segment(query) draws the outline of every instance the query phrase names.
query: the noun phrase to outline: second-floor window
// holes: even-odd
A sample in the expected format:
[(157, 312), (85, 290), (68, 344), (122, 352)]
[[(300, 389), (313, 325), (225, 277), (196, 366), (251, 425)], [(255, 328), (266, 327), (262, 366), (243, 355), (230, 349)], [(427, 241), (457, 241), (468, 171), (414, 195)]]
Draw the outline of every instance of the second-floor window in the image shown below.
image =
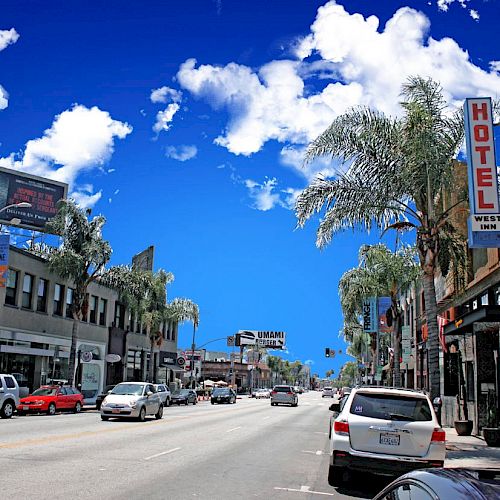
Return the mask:
[(33, 287), (34, 277), (29, 274), (25, 274), (23, 278), (22, 301), (22, 308), (32, 309), (32, 301)]
[(57, 284), (56, 282), (54, 289), (54, 297), (53, 314), (55, 315), (62, 316), (63, 308), (63, 301), (64, 289), (63, 285)]
[(115, 327), (119, 328), (124, 329), (125, 315), (125, 308), (123, 304), (116, 302), (115, 305), (115, 317), (114, 319)]
[(44, 278), (39, 278), (38, 282), (37, 301), (36, 311), (40, 312), (47, 312), (47, 300), (48, 284), (47, 280), (43, 279)]
[(98, 297), (93, 295), (90, 297), (89, 310), (89, 322), (92, 323), (96, 324), (97, 322), (97, 315)]
[(17, 294), (18, 280), (19, 272), (9, 268), (7, 275), (6, 285), (6, 289), (5, 304), (13, 305), (13, 306), (17, 305)]
[(73, 318), (73, 299), (74, 291), (73, 289), (68, 287), (66, 293), (66, 317), (69, 318)]
[(99, 302), (99, 325), (104, 326), (106, 325), (106, 318), (107, 300), (101, 298)]

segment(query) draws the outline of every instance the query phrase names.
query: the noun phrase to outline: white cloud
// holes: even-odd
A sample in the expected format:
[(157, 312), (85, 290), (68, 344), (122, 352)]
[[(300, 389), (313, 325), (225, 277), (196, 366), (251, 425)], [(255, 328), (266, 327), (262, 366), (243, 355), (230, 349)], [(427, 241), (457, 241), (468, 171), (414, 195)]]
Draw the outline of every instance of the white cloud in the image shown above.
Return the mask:
[(326, 178), (334, 175), (339, 169), (338, 165), (329, 157), (321, 157), (306, 165), (304, 165), (304, 157), (306, 149), (305, 147), (284, 146), (280, 153), (280, 163), (291, 168), (298, 174), (306, 179), (309, 183), (319, 176)]
[(500, 73), (500, 61), (492, 61), (489, 63), (490, 69), (490, 70), (495, 72)]
[[(84, 189), (86, 190), (79, 190), (71, 192), (69, 197), (73, 199), (80, 207), (85, 208), (91, 208), (101, 199), (102, 195), (102, 190), (100, 190), (96, 193), (93, 193), (93, 186), (90, 186), (90, 190)], [(111, 197), (108, 201), (111, 203)]]
[(277, 180), (274, 178), (271, 179), (268, 178), (261, 184), (250, 179), (245, 180), (244, 182), (248, 190), (250, 198), (254, 201), (252, 206), (257, 210), (264, 211), (272, 210), (271, 209), (280, 204), (280, 198), (279, 194), (273, 192), (277, 185)]
[(196, 157), (198, 151), (196, 145), (181, 145), (177, 147), (173, 146), (168, 146), (166, 149), (166, 156), (182, 162), (189, 160)]
[(168, 87), (164, 85), (163, 87), (151, 90), (150, 98), (151, 102), (156, 103), (163, 103), (172, 102), (179, 103), (182, 99), (182, 92)]
[(153, 127), (153, 129), (156, 133), (160, 133), (162, 131), (168, 131), (171, 127), (171, 123), (175, 114), (176, 114), (179, 109), (179, 104), (175, 103), (170, 103), (166, 109), (157, 113), (156, 117), (156, 121)]
[(315, 364), (314, 360), (309, 359), (304, 362), (305, 365), (309, 365), (310, 366)]
[(491, 95), (496, 98), (500, 93), (500, 76), (494, 71), (485, 71), (472, 63), (467, 52), (451, 38), (434, 39), (429, 36), (430, 21), (424, 14), (408, 7), (400, 8), (383, 27), (376, 16), (365, 17), (349, 13), (333, 0), (319, 8), (309, 35), (297, 43), (295, 49), (296, 60), (271, 61), (256, 70), (236, 63), (219, 66), (207, 64), (197, 66), (196, 59), (189, 59), (180, 66), (177, 76), (180, 86), (196, 97), (204, 99), (215, 109), (225, 109), (229, 115), (226, 129), (214, 141), (235, 154), (249, 155), (260, 150), (267, 141), (274, 140), (287, 144), (300, 145), (307, 144), (321, 133), (335, 117), (356, 105), (368, 105), (395, 116), (402, 112), (399, 105), (401, 85), (411, 75), (429, 76), (440, 82), (444, 89), (445, 97), (450, 104), (459, 105), (463, 98), (478, 95)]
[(473, 19), (479, 22), (480, 16), (477, 10), (471, 9), (470, 8), (469, 13), (472, 19)]
[(463, 7), (461, 8), (466, 8), (466, 3), (470, 0), (437, 0), (437, 3), (438, 9), (444, 12), (447, 12), (449, 8), (449, 4), (450, 5), (456, 1)]
[(108, 112), (103, 111), (96, 107), (88, 108), (81, 105), (74, 105), (71, 109), (67, 110), (56, 116), (50, 128), (44, 131), (43, 137), (27, 141), (23, 154), (18, 155), (14, 153), (7, 157), (0, 158), (0, 166), (11, 168), (48, 178), (68, 183), (72, 191), (69, 195), (86, 206), (96, 203), (101, 196), (101, 192), (93, 193), (93, 187), (88, 185), (80, 186), (76, 184), (77, 179), (80, 174), (101, 168), (110, 158), (114, 150), (114, 139), (123, 139), (132, 132), (132, 127), (125, 123), (112, 119)]
[[(7, 46), (14, 43), (19, 39), (19, 35), (13, 27), (9, 30), (0, 30), (0, 51), (4, 50)], [(0, 110), (4, 109), (8, 107), (8, 94), (6, 90), (0, 85)]]

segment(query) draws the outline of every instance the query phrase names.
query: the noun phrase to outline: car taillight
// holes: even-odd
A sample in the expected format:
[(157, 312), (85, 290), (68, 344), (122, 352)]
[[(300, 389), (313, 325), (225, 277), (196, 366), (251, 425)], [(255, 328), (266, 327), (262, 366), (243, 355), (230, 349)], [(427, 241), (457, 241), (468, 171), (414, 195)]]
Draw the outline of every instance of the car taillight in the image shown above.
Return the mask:
[(271, 395), (275, 395), (276, 393), (276, 391), (272, 391), (271, 394)]
[(335, 421), (334, 424), (334, 431), (336, 434), (349, 435), (349, 426), (348, 422), (342, 421)]
[(445, 442), (446, 438), (446, 435), (444, 430), (440, 428), (435, 428), (432, 434), (431, 439), (431, 443), (434, 442)]
[(293, 395), (293, 392), (287, 392), (287, 395)]

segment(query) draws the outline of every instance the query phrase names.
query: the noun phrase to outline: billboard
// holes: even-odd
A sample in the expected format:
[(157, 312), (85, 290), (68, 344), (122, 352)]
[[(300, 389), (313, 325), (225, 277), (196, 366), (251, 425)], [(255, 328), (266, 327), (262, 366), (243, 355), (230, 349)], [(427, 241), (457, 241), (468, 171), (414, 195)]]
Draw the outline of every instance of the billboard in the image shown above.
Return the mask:
[(498, 186), (491, 98), (467, 98), (464, 104), (464, 117), (468, 164), (468, 177), (470, 210), (471, 214), (468, 227), (469, 237), (469, 247), (474, 248), (500, 247), (500, 223), (498, 219), (500, 212), (500, 202), (498, 192)]
[(252, 346), (258, 345), (265, 348), (276, 349), (283, 349), (285, 345), (286, 336), (285, 332), (263, 331), (258, 331), (240, 330), (236, 336), (236, 346), (254, 345)]
[(368, 333), (375, 333), (378, 331), (377, 324), (378, 320), (377, 315), (377, 299), (374, 297), (370, 297), (370, 298), (363, 300), (362, 309), (362, 318), (363, 332)]
[[(13, 219), (19, 219), (20, 223), (15, 225), (22, 228), (39, 231), (45, 231), (45, 225), (57, 213), (57, 202), (67, 197), (68, 185), (64, 183), (0, 167), (0, 224), (8, 224)], [(2, 210), (6, 207), (18, 204), (23, 202), (30, 203), (32, 207), (26, 208), (13, 207)]]
[(0, 237), (0, 288), (5, 288), (6, 284), (8, 268), (8, 258), (9, 252), (10, 236), (3, 233)]
[(378, 332), (382, 334), (391, 332), (392, 328), (388, 326), (387, 317), (386, 313), (389, 308), (390, 310), (391, 304), (391, 297), (378, 297)]

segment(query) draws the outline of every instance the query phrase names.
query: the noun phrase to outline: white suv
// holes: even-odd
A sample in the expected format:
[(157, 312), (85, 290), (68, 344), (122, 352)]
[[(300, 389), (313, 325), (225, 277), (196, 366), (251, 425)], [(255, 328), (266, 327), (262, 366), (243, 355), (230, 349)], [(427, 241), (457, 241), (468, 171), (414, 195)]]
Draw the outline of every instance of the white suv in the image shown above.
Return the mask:
[(0, 418), (11, 418), (19, 403), (19, 387), (17, 381), (12, 375), (0, 374)]
[(340, 403), (335, 403), (330, 406), (330, 410), (339, 412), (332, 425), (330, 443), (330, 462), (328, 480), (330, 485), (339, 486), (348, 476), (349, 470), (359, 470), (388, 475), (392, 475), (426, 467), (442, 467), (445, 459), (445, 433), (439, 424), (429, 397), (424, 393), (411, 390), (379, 387), (360, 387), (352, 390), (350, 395)]

